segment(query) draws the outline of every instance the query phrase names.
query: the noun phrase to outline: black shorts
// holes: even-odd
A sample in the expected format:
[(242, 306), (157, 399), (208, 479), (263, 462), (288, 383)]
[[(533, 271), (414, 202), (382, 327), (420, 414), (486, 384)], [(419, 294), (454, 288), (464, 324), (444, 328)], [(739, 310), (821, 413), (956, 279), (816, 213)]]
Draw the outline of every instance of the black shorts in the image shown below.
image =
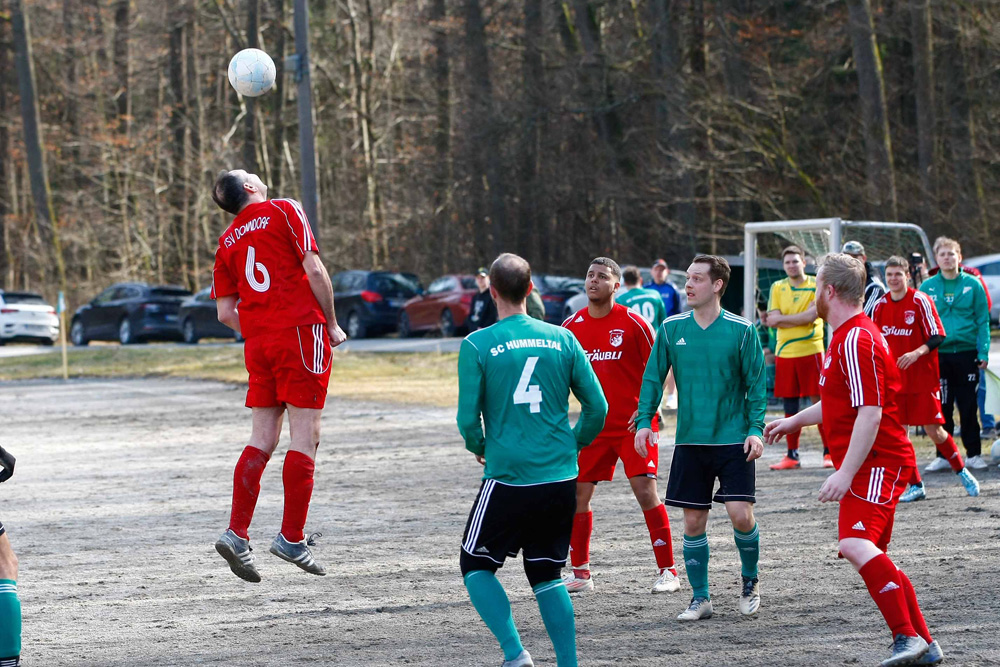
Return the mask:
[(5, 529), (2, 523), (2, 521), (0, 521), (0, 536), (1, 536), (5, 533)]
[[(755, 502), (755, 466), (753, 461), (747, 462), (743, 444), (726, 445), (687, 445), (675, 446), (666, 491), (665, 504), (682, 508), (711, 509), (713, 500), (718, 503), (733, 501)], [(719, 490), (713, 495), (715, 479), (719, 479)]]
[(466, 554), (483, 560), (492, 569), (503, 564), (506, 557), (515, 557), (521, 549), (525, 561), (550, 561), (560, 566), (566, 564), (576, 505), (576, 479), (529, 486), (514, 486), (488, 479), (483, 481), (465, 528), (462, 549)]

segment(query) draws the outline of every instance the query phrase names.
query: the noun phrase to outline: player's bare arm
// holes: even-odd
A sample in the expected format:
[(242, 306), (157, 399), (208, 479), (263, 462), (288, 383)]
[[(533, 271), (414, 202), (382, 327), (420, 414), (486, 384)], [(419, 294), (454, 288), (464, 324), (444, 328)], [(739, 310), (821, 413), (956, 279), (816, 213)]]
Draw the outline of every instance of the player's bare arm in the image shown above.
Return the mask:
[(822, 424), (822, 413), (821, 400), (816, 403), (791, 417), (778, 419), (767, 424), (764, 429), (764, 442), (769, 445), (774, 444), (789, 433), (793, 433), (806, 426)]
[(229, 295), (216, 298), (217, 308), (217, 313), (219, 322), (229, 327), (238, 333), (241, 333), (239, 318), (237, 307), (238, 295)]
[(868, 456), (877, 436), (882, 416), (882, 408), (878, 406), (859, 406), (858, 413), (848, 450), (839, 469), (826, 480), (819, 491), (819, 500), (823, 502), (840, 501), (850, 488), (853, 478)]
[(815, 305), (814, 304), (801, 313), (795, 314), (783, 314), (778, 310), (773, 310), (767, 313), (766, 326), (777, 328), (787, 328), (809, 324), (815, 321), (818, 317)]
[(306, 273), (310, 287), (327, 321), (327, 328), (332, 348), (336, 347), (347, 339), (346, 333), (339, 326), (336, 319), (334, 307), (334, 295), (330, 278), (326, 268), (318, 254), (310, 251), (306, 252), (302, 265)]

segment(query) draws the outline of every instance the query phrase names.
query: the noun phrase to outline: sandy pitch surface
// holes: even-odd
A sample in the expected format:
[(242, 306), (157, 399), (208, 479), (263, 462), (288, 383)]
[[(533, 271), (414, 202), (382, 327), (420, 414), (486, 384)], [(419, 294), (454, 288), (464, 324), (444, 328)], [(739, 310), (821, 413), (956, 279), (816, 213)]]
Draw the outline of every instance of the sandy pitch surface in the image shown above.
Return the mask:
[[(324, 533), (314, 553), (330, 570), (325, 578), (309, 575), (267, 553), (269, 541), (280, 525), (282, 445), (266, 471), (251, 535), (264, 581), (254, 586), (233, 577), (212, 546), (228, 522), (232, 469), (250, 429), (241, 388), (211, 382), (149, 379), (6, 383), (0, 389), (3, 443), (18, 456), (17, 475), (0, 489), (0, 513), (22, 565), (18, 588), (24, 609), (24, 661), (26, 665), (497, 665), (503, 656), (468, 602), (458, 571), (457, 555), (464, 522), (479, 485), (479, 468), (458, 439), (452, 411), (332, 400), (325, 413), (314, 498), (307, 530)], [(641, 515), (622, 478), (597, 489), (592, 554), (596, 594), (575, 599), (581, 665), (806, 665), (873, 664), (887, 656), (890, 637), (862, 582), (846, 562), (835, 559), (836, 509), (814, 500), (825, 474), (810, 451), (803, 471), (776, 473), (758, 465), (758, 515), (762, 538), (762, 610), (756, 619), (743, 620), (736, 610), (739, 578), (738, 557), (724, 512), (714, 511), (709, 526), (714, 619), (684, 626), (673, 620), (690, 599), (687, 581), (679, 594), (652, 596), (653, 560)], [(996, 627), (1000, 612), (1000, 474), (995, 467), (981, 474), (982, 496), (969, 499), (951, 473), (926, 474), (930, 500), (899, 507), (891, 554), (913, 579), (931, 628), (953, 665), (1000, 664)], [(556, 662), (519, 562), (509, 562), (499, 575), (509, 592), (522, 639), (540, 665)], [(680, 559), (680, 512), (670, 508), (675, 550)], [(763, 463), (775, 461), (782, 453), (772, 448)]]

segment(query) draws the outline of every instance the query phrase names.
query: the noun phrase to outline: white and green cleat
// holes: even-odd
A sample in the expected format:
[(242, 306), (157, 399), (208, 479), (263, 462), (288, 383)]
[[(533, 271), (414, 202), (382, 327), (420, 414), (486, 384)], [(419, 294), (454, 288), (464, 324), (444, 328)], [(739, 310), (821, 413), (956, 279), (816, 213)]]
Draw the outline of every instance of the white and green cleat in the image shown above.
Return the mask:
[(688, 608), (677, 616), (677, 620), (684, 621), (691, 621), (710, 618), (713, 614), (713, 610), (711, 602), (708, 598), (700, 597), (694, 597)]

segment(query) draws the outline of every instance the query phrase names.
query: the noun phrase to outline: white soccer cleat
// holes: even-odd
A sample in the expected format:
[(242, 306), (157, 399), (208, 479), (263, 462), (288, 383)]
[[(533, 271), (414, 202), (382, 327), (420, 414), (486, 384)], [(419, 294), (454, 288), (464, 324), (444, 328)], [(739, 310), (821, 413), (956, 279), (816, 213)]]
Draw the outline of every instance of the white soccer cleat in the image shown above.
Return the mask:
[(673, 568), (664, 568), (654, 583), (652, 589), (652, 593), (657, 593), (678, 592), (681, 586), (679, 577)]
[(894, 642), (892, 646), (893, 653), (891, 657), (881, 662), (881, 667), (898, 667), (917, 664), (920, 659), (928, 652), (929, 646), (925, 640), (920, 637), (913, 637), (899, 634), (894, 637)]
[(594, 589), (594, 584), (591, 577), (585, 578), (576, 577), (575, 573), (571, 571), (571, 573), (563, 577), (563, 582), (566, 588), (567, 592), (572, 593), (592, 592)]
[(677, 616), (677, 620), (684, 621), (691, 621), (711, 618), (713, 611), (712, 605), (710, 600), (706, 598), (699, 598), (693, 598), (688, 608)]
[(988, 468), (988, 464), (984, 461), (981, 455), (975, 455), (977, 456), (968, 457), (966, 460), (966, 467), (975, 470), (984, 470)]
[(749, 616), (756, 614), (760, 607), (760, 596), (758, 578), (742, 577), (742, 591), (739, 603), (739, 610), (742, 615)]
[(503, 662), (501, 667), (534, 667), (534, 663), (530, 655), (527, 650), (523, 649), (520, 654), (513, 659), (508, 661), (506, 660)]
[(925, 472), (937, 472), (951, 469), (951, 467), (947, 460), (941, 457), (936, 457), (932, 462), (925, 467)]

